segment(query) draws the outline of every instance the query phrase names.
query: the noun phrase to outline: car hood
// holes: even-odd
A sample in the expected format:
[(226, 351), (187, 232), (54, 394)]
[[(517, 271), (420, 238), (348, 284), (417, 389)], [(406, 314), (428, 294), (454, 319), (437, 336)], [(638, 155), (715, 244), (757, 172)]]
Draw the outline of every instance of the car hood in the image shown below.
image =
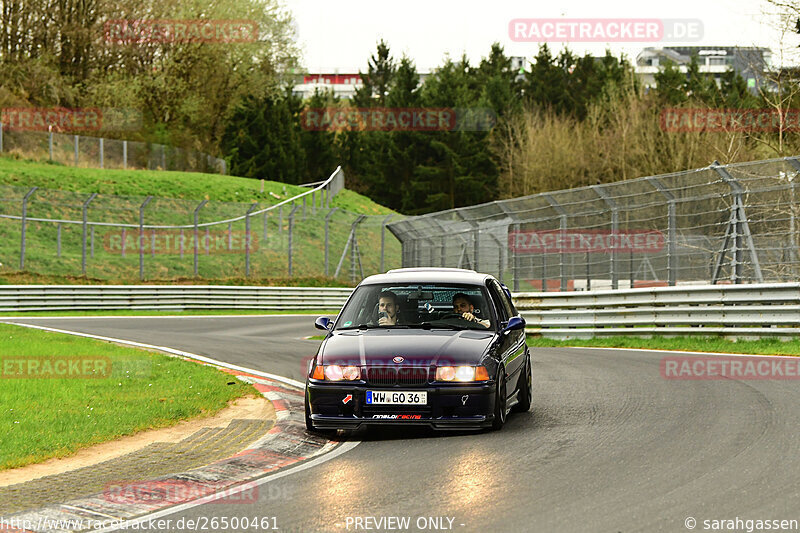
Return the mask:
[(415, 366), (473, 364), (479, 364), (498, 334), (492, 331), (485, 332), (473, 330), (456, 331), (448, 330), (436, 330), (372, 329), (365, 331), (350, 331), (336, 332), (324, 342), (320, 348), (321, 364), (382, 365), (390, 365), (399, 364), (392, 359), (396, 357), (403, 357), (402, 364)]

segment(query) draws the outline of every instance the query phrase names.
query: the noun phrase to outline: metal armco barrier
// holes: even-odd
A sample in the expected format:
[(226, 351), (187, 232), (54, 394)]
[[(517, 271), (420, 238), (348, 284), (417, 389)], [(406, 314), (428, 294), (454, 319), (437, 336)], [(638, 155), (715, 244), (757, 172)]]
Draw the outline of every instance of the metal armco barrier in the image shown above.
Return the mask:
[(103, 286), (59, 285), (0, 285), (0, 311), (8, 312), (81, 310), (173, 310), (196, 309), (253, 309), (276, 310), (309, 309), (329, 310), (341, 308), (352, 291), (351, 288), (204, 286), (113, 285)]
[(719, 335), (740, 337), (787, 336), (800, 335), (800, 282), (771, 284), (684, 286), (578, 292), (515, 293), (514, 302), (527, 322), (526, 333), (557, 339), (569, 339), (619, 335), (632, 336)]
[[(527, 322), (526, 333), (551, 338), (565, 339), (620, 335), (633, 336), (719, 335), (743, 337), (788, 336), (800, 335), (800, 283), (680, 286), (598, 291), (514, 293), (514, 302)], [(56, 286), (34, 285), (0, 285), (0, 312), (84, 310), (137, 310), (238, 309), (290, 310), (295, 309), (339, 310), (352, 292), (351, 288), (123, 285), (96, 286), (68, 285)]]

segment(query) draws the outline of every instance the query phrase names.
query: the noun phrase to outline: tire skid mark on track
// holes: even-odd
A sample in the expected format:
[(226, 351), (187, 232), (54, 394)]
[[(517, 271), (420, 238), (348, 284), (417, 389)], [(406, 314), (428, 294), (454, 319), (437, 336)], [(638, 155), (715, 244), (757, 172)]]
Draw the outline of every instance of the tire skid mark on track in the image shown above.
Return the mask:
[[(142, 497), (124, 501), (105, 492), (2, 517), (7, 521), (14, 520), (34, 524), (96, 521), (114, 521), (107, 528), (92, 528), (93, 531), (113, 531), (136, 522), (152, 518), (154, 514), (167, 514), (222, 499), (233, 500), (244, 497), (257, 497), (259, 485), (315, 465), (352, 449), (358, 443), (332, 441), (306, 432), (303, 405), (304, 394), (295, 381), (250, 369), (245, 369), (186, 352), (129, 341), (25, 324), (13, 324), (27, 327), (76, 335), (163, 351), (170, 355), (217, 367), (223, 371), (251, 384), (274, 404), (277, 419), (276, 424), (264, 435), (246, 449), (228, 458), (188, 471), (141, 482), (156, 482), (165, 486), (191, 485), (193, 494), (180, 501), (151, 501)], [(67, 533), (78, 530), (49, 527), (18, 531)], [(295, 465), (293, 469), (283, 470)]]

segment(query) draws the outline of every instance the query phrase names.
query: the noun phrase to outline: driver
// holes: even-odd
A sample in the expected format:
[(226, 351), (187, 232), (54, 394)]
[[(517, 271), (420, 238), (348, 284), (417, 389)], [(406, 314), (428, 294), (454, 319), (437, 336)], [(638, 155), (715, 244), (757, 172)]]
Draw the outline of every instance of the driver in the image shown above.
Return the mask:
[[(378, 324), (381, 326), (398, 325), (398, 317), (397, 315), (399, 308), (397, 301), (397, 295), (391, 291), (383, 291), (380, 295), (378, 306), (379, 317)], [(381, 316), (380, 313), (385, 313), (387, 316)]]
[(454, 312), (460, 315), (463, 319), (471, 322), (475, 322), (486, 328), (490, 328), (490, 322), (488, 319), (480, 320), (474, 314), (474, 306), (468, 296), (463, 293), (458, 293), (453, 296), (453, 302)]

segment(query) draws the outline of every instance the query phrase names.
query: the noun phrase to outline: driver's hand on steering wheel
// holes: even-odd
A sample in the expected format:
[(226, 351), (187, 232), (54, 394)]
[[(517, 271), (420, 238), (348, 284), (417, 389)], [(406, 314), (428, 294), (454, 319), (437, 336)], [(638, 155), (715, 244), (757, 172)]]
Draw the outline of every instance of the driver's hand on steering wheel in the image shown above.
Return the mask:
[(472, 322), (478, 323), (480, 325), (485, 328), (489, 328), (490, 324), (488, 320), (481, 320), (470, 312), (466, 312), (461, 315), (461, 318), (467, 321)]
[(463, 319), (472, 322), (478, 322), (478, 320), (473, 314), (469, 312), (464, 312), (461, 316)]

